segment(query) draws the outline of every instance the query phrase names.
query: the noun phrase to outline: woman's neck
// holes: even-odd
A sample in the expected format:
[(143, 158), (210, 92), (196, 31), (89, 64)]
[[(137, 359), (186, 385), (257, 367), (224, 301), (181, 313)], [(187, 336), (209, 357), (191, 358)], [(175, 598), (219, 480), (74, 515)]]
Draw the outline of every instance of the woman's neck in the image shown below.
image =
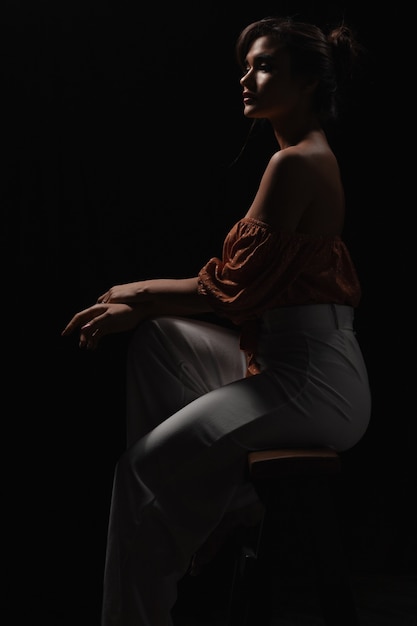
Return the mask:
[(292, 117), (284, 119), (280, 118), (270, 120), (274, 133), (276, 139), (281, 149), (284, 149), (298, 144), (309, 137), (325, 137), (325, 134), (319, 121), (315, 115), (307, 116), (309, 117), (304, 116), (300, 119)]

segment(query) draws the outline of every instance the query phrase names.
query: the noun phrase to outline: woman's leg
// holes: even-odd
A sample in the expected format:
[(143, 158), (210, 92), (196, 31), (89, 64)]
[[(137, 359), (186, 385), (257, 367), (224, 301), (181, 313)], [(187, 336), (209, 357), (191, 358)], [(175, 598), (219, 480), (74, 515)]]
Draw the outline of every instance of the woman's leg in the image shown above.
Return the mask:
[[(171, 626), (170, 613), (176, 599), (176, 583), (185, 574), (193, 555), (225, 516), (237, 503), (242, 492), (251, 486), (246, 475), (247, 453), (253, 439), (260, 446), (276, 441), (298, 441), (304, 437), (306, 442), (311, 436), (311, 431), (302, 436), (300, 421), (306, 421), (307, 432), (315, 428), (297, 406), (291, 408), (288, 398), (278, 389), (272, 377), (261, 375), (239, 380), (209, 392), (186, 405), (132, 445), (121, 458), (116, 469), (109, 528), (105, 575), (103, 617), (102, 626)], [(279, 419), (280, 410), (285, 406), (285, 422)], [(283, 425), (281, 438), (278, 434), (280, 421)]]
[(203, 321), (185, 318), (163, 317), (142, 323), (133, 336), (128, 350), (127, 369), (127, 447), (188, 403), (211, 390), (233, 381), (244, 377), (246, 372), (246, 359), (239, 346), (239, 336), (237, 331)]
[[(335, 376), (336, 365), (344, 362), (346, 340), (341, 338), (341, 350), (336, 350), (330, 363), (322, 353), (322, 335), (316, 340), (303, 335), (298, 345), (278, 339), (274, 354), (281, 354), (272, 371), (267, 369), (257, 376), (235, 380), (190, 400), (197, 391), (191, 387), (180, 366), (176, 370), (165, 367), (178, 395), (177, 403), (189, 402), (170, 416), (164, 414), (167, 405), (157, 397), (158, 420), (164, 420), (130, 447), (119, 462), (115, 475), (106, 564), (102, 626), (171, 626), (170, 613), (176, 597), (176, 584), (186, 571), (192, 556), (235, 503), (242, 490), (249, 484), (245, 473), (248, 450), (270, 446), (315, 445), (334, 445), (334, 441), (342, 442), (351, 432), (360, 433), (360, 427), (354, 424), (362, 403), (367, 416), (366, 383), (357, 376), (354, 357), (341, 376)], [(151, 409), (151, 395), (145, 408)], [(318, 360), (314, 362), (314, 353), (318, 350)]]
[[(134, 334), (128, 351), (127, 374), (127, 443), (129, 448), (142, 437), (187, 404), (211, 390), (246, 376), (246, 359), (239, 346), (239, 336), (236, 331), (202, 321), (185, 318), (162, 317), (143, 323)], [(165, 518), (155, 500), (155, 495), (145, 484), (133, 469), (126, 469), (134, 459), (143, 457), (139, 447), (138, 451), (134, 446), (121, 460), (116, 468), (109, 529), (102, 625), (135, 626), (151, 624), (155, 626), (169, 624), (169, 611), (175, 601), (177, 580), (188, 568), (190, 555), (182, 556), (178, 555), (167, 530), (171, 522), (161, 522)], [(159, 564), (166, 562), (168, 568), (170, 550), (175, 554), (171, 556), (173, 575), (158, 571)], [(157, 465), (150, 450), (144, 456), (149, 466), (158, 473)], [(122, 549), (118, 541), (137, 534), (146, 539), (144, 543), (130, 538)], [(129, 520), (139, 516), (141, 521), (137, 529), (135, 524), (128, 530)], [(180, 505), (180, 497), (174, 485), (174, 509)], [(141, 593), (130, 592), (130, 580), (134, 581)], [(207, 495), (212, 481), (205, 488), (202, 481), (199, 486)], [(227, 488), (223, 497), (227, 502), (231, 496)], [(122, 551), (130, 556), (120, 560)], [(182, 491), (187, 489), (185, 480), (181, 485)], [(169, 509), (165, 496), (164, 508)]]
[(193, 437), (178, 448), (163, 436), (160, 446), (157, 437), (157, 429), (132, 446), (119, 461), (115, 474), (105, 568), (102, 626), (171, 626), (171, 612), (177, 597), (177, 584), (187, 571), (194, 553), (222, 518), (239, 487), (244, 481), (246, 455), (240, 447), (224, 438), (205, 450), (201, 442), (194, 446)]

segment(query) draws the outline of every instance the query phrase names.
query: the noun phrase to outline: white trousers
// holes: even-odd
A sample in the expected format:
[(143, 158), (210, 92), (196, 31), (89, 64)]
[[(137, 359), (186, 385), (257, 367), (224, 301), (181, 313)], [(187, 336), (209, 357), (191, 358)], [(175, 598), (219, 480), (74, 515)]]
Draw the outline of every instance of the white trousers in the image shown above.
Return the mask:
[(219, 523), (226, 512), (258, 498), (245, 474), (248, 450), (275, 447), (327, 446), (343, 451), (356, 444), (365, 432), (370, 419), (371, 398), (366, 367), (353, 328), (353, 309), (329, 304), (283, 308), (264, 316), (260, 329), (258, 358), (262, 369), (260, 374), (245, 379), (246, 361), (239, 347), (239, 335), (230, 329), (193, 319), (163, 317), (142, 323), (134, 333), (129, 349), (127, 371), (127, 429), (128, 447), (116, 466), (110, 514), (104, 582), (102, 626), (172, 626), (171, 610), (176, 600), (177, 583), (187, 570), (192, 556)]

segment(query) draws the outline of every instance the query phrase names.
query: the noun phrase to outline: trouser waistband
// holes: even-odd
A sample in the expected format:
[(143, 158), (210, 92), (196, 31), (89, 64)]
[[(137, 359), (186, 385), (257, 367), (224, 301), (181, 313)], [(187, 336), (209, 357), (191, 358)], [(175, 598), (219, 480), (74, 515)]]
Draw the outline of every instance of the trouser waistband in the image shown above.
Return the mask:
[(353, 330), (354, 311), (353, 307), (345, 305), (327, 304), (313, 304), (311, 305), (305, 305), (284, 307), (267, 311), (261, 316), (260, 323), (261, 330), (271, 331), (284, 330), (306, 329), (341, 330)]

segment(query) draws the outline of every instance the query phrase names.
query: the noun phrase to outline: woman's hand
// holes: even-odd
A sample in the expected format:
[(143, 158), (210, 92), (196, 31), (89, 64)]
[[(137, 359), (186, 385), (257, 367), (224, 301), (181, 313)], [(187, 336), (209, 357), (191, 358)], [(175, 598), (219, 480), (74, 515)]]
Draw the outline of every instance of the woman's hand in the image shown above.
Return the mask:
[(150, 297), (147, 294), (144, 281), (139, 281), (137, 282), (127, 283), (113, 286), (109, 289), (97, 299), (97, 303), (131, 303), (144, 301)]
[(182, 279), (158, 279), (134, 282), (114, 286), (97, 298), (97, 303), (75, 314), (62, 332), (62, 336), (66, 336), (79, 328), (80, 335), (79, 346), (91, 350), (96, 349), (101, 338), (108, 334), (131, 330), (146, 318), (162, 315), (181, 315), (185, 316), (208, 312), (212, 310), (207, 304), (205, 298), (198, 296), (198, 277)]
[(132, 330), (144, 317), (143, 307), (135, 307), (127, 304), (111, 303), (99, 303), (85, 309), (75, 314), (62, 332), (62, 336), (67, 336), (77, 329), (80, 329), (79, 347), (95, 351), (102, 337), (109, 334), (122, 332)]

